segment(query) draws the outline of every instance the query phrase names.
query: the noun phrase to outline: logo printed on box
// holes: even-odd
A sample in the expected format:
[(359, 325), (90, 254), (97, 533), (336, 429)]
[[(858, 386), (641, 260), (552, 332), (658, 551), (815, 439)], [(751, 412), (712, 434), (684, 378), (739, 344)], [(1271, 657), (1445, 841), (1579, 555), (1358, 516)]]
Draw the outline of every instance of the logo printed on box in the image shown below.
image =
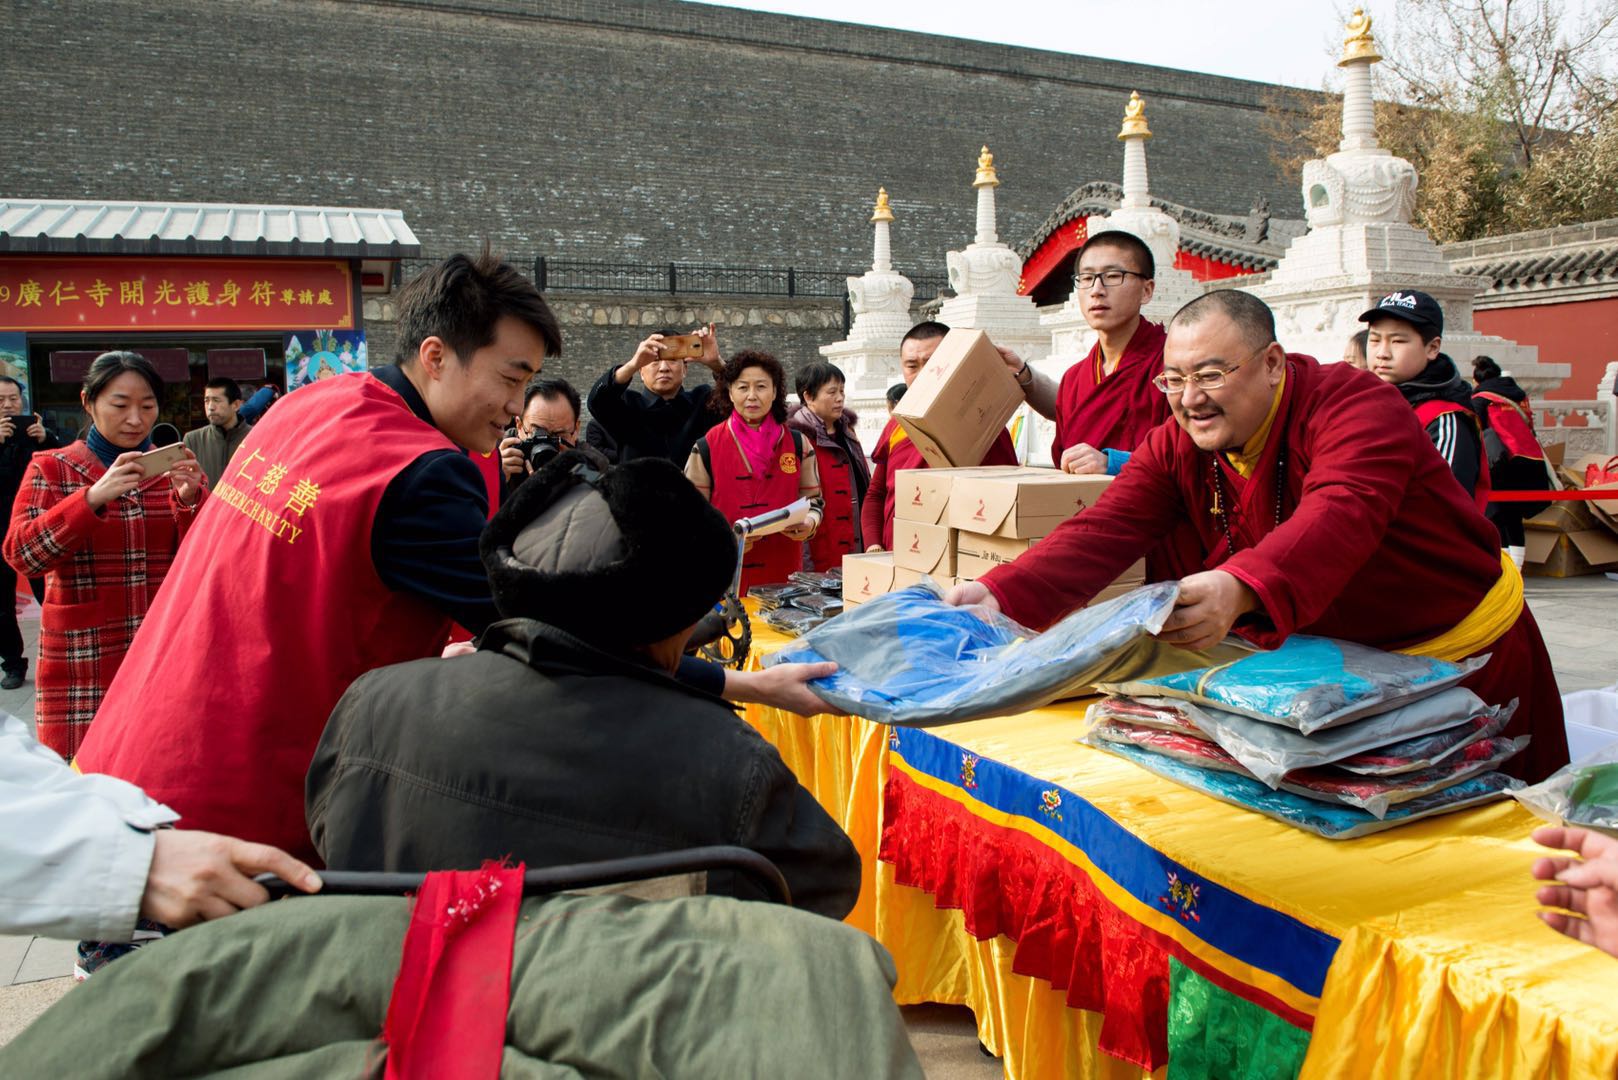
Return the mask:
[(909, 548), (909, 552), (918, 555), (921, 553), (919, 545), (920, 541), (920, 534), (913, 534), (912, 543)]
[(981, 521), (985, 521), (985, 500), (980, 498), (977, 503), (977, 507), (972, 516), (973, 520)]

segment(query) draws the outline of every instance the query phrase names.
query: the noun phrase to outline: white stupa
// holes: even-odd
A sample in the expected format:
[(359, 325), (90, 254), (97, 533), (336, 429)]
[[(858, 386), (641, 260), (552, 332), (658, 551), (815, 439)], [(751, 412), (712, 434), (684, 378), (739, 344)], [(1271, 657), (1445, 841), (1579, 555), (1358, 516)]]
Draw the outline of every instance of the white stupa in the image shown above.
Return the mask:
[(1370, 67), (1381, 59), (1371, 33), (1371, 18), (1358, 8), (1348, 23), (1341, 66), (1346, 72), (1340, 151), (1304, 165), (1302, 191), (1310, 232), (1292, 242), (1268, 281), (1245, 288), (1269, 302), (1276, 315), (1279, 341), (1291, 351), (1312, 355), (1323, 361), (1339, 361), (1348, 337), (1365, 327), (1357, 317), (1395, 289), (1417, 289), (1432, 295), (1444, 309), (1443, 349), (1468, 378), (1473, 356), (1491, 355), (1536, 397), (1560, 384), (1571, 372), (1568, 364), (1539, 364), (1536, 349), (1474, 330), (1473, 299), (1491, 283), (1487, 279), (1456, 274), (1427, 232), (1411, 224), (1418, 178), (1414, 165), (1377, 145)]
[(947, 252), (948, 280), (956, 295), (944, 301), (938, 319), (953, 328), (971, 328), (983, 330), (995, 344), (1013, 349), (1030, 362), (1044, 357), (1050, 350), (1050, 334), (1040, 327), (1038, 311), (1032, 298), (1018, 293), (1023, 263), (1019, 256), (997, 237), (995, 190), (999, 184), (992, 155), (985, 145), (978, 159), (973, 187), (977, 190), (976, 231), (974, 241), (963, 250)]
[(854, 316), (847, 339), (819, 348), (821, 355), (845, 372), (846, 405), (856, 410), (860, 418), (857, 433), (868, 454), (887, 420), (886, 389), (900, 380), (899, 349), (901, 339), (914, 323), (909, 312), (914, 290), (912, 282), (892, 269), (889, 228), (894, 217), (885, 188), (880, 189), (871, 219), (875, 232), (872, 268), (862, 276), (846, 278), (850, 305)]
[[(1190, 272), (1174, 267), (1180, 244), (1180, 225), (1173, 217), (1151, 204), (1145, 142), (1152, 137), (1144, 112), (1145, 102), (1135, 91), (1126, 106), (1118, 139), (1124, 143), (1123, 186), (1124, 196), (1119, 208), (1106, 216), (1088, 219), (1086, 235), (1115, 230), (1133, 233), (1149, 246), (1155, 265), (1155, 289), (1153, 299), (1141, 309), (1144, 317), (1162, 323), (1203, 291)], [(1083, 318), (1082, 297), (1076, 289), (1059, 310), (1040, 317), (1041, 326), (1051, 335), (1050, 354), (1032, 365), (1059, 382), (1066, 369), (1086, 356), (1098, 337)], [(1051, 444), (1055, 434), (1055, 424), (1024, 408), (1028, 429), (1023, 448), (1027, 461), (1037, 464), (1049, 464)]]

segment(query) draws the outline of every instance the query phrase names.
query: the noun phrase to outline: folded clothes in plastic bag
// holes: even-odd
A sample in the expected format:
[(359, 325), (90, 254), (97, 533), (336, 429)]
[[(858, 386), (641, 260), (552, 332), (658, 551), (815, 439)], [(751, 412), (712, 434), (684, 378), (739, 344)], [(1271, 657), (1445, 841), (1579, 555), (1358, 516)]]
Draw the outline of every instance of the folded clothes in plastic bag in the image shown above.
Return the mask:
[(1168, 699), (1156, 699), (1138, 700), (1126, 697), (1111, 696), (1089, 706), (1086, 716), (1087, 727), (1109, 720), (1116, 720), (1137, 726), (1203, 737), (1201, 730), (1189, 719), (1184, 703)]
[(1232, 773), (1203, 769), (1130, 744), (1102, 743), (1102, 748), (1157, 774), (1232, 805), (1251, 810), (1329, 839), (1346, 839), (1374, 833), (1428, 817), (1453, 812), (1497, 799), (1523, 785), (1521, 781), (1498, 772), (1491, 772), (1458, 782), (1438, 792), (1391, 807), (1382, 819), (1355, 807), (1329, 804), (1287, 791), (1273, 790), (1260, 781)]
[(1175, 697), (1291, 728), (1307, 734), (1394, 708), (1453, 686), (1486, 662), (1486, 656), (1455, 664), (1432, 658), (1390, 653), (1349, 642), (1295, 634), (1275, 650), (1253, 653), (1227, 664), (1147, 679), (1098, 685), (1101, 692), (1136, 697)]
[(792, 636), (799, 636), (825, 623), (832, 616), (789, 606), (763, 611), (762, 618), (767, 624)]
[(813, 592), (812, 586), (792, 583), (774, 583), (751, 586), (747, 594), (760, 605), (761, 610), (769, 610), (780, 607), (789, 600)]
[(842, 586), (842, 576), (840, 568), (824, 572), (812, 571), (797, 571), (788, 575), (789, 581), (833, 594), (840, 594)]
[(1176, 714), (1206, 737), (1212, 739), (1261, 780), (1274, 787), (1291, 771), (1342, 762), (1358, 753), (1391, 749), (1404, 741), (1431, 734), (1482, 718), (1490, 735), (1503, 728), (1516, 707), (1514, 702), (1506, 707), (1486, 706), (1475, 694), (1463, 688), (1451, 687), (1431, 696), (1358, 721), (1307, 734), (1231, 712), (1172, 699), (1140, 698), (1136, 704), (1163, 714)]
[(1107, 602), (1075, 611), (1039, 635), (996, 613), (944, 604), (940, 587), (929, 580), (852, 608), (763, 660), (766, 666), (791, 662), (836, 661), (839, 671), (809, 684), (816, 694), (840, 709), (878, 722), (904, 724), (935, 723), (1022, 712), (1078, 692), (1099, 679), (1137, 670), (1159, 651), (1153, 638), (1171, 612), (1178, 590), (1175, 583), (1151, 584)]
[(1578, 762), (1562, 767), (1545, 780), (1512, 793), (1524, 806), (1540, 817), (1555, 824), (1567, 824), (1595, 829), (1618, 836), (1618, 743), (1613, 743)]
[(844, 606), (841, 598), (818, 591), (813, 591), (803, 595), (795, 596), (788, 600), (786, 606), (816, 613), (829, 617), (840, 613)]
[(1375, 749), (1355, 754), (1333, 763), (1334, 768), (1357, 774), (1372, 776), (1398, 775), (1430, 768), (1448, 760), (1457, 753), (1469, 753), (1479, 742), (1499, 735), (1509, 721), (1516, 707), (1516, 698), (1505, 708), (1490, 707), (1459, 725)]
[[(1486, 739), (1472, 744), (1468, 751), (1434, 768), (1391, 776), (1371, 777), (1347, 773), (1330, 766), (1286, 773), (1278, 789), (1317, 800), (1360, 808), (1381, 819), (1391, 806), (1434, 793), (1467, 778), (1496, 769), (1528, 743), (1527, 735), (1514, 739)], [(1190, 765), (1258, 779), (1216, 743), (1194, 735), (1133, 725), (1117, 720), (1106, 720), (1096, 725), (1085, 738), (1092, 746), (1109, 743), (1133, 745)]]

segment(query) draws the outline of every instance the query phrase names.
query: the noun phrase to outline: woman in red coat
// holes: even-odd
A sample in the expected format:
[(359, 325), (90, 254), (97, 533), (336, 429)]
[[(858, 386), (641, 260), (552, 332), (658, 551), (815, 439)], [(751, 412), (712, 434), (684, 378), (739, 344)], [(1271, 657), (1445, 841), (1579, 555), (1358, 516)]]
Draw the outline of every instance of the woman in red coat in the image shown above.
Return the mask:
[(96, 358), (87, 375), (80, 398), (91, 422), (85, 438), (59, 450), (36, 454), (23, 477), (4, 544), (4, 558), (19, 574), (45, 577), (37, 677), (36, 721), (39, 740), (67, 759), (74, 757), (105, 693), (170, 566), (180, 540), (205, 493), (202, 470), (191, 453), (165, 475), (148, 478), (140, 456), (149, 449), (163, 386), (153, 365), (134, 352), (108, 352)]
[(785, 426), (784, 369), (772, 355), (747, 350), (733, 355), (720, 370), (710, 402), (726, 417), (693, 446), (685, 474), (729, 521), (756, 516), (806, 497), (812, 503), (808, 517), (802, 525), (750, 542), (743, 560), (741, 586), (743, 596), (752, 585), (786, 582), (789, 574), (802, 568), (801, 544), (813, 536), (823, 514), (819, 476), (813, 445)]
[(797, 372), (797, 389), (801, 404), (789, 416), (788, 427), (802, 435), (815, 452), (825, 507), (823, 522), (808, 545), (808, 563), (816, 572), (840, 568), (843, 555), (863, 552), (860, 534), (860, 509), (869, 484), (869, 467), (856, 432), (857, 415), (845, 406), (845, 377), (841, 370), (828, 362), (814, 362)]

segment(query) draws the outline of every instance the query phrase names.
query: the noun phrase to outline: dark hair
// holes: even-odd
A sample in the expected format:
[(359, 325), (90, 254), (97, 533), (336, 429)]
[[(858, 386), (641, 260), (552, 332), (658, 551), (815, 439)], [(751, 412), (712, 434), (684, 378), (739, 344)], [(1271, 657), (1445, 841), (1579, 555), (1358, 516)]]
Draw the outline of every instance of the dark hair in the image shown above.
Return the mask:
[(1137, 271), (1147, 280), (1155, 278), (1155, 259), (1148, 245), (1135, 234), (1120, 230), (1113, 229), (1100, 232), (1089, 237), (1080, 248), (1075, 258), (1074, 266), (1076, 276), (1079, 263), (1088, 250), (1098, 247), (1112, 247), (1127, 251), (1133, 255), (1137, 266)]
[(493, 342), (496, 323), (506, 315), (525, 322), (541, 337), (547, 357), (561, 353), (561, 334), (556, 318), (535, 286), (512, 266), (486, 249), (479, 255), (454, 254), (403, 285), (397, 299), (399, 344), (393, 363), (401, 366), (415, 357), (423, 340), (436, 335), (466, 364), (473, 354)]
[(946, 336), (950, 329), (947, 325), (937, 321), (924, 321), (912, 327), (901, 339), (900, 345), (912, 340), (930, 340)]
[(823, 361), (815, 361), (800, 369), (796, 377), (796, 391), (801, 401), (807, 402), (808, 398), (819, 393), (824, 386), (832, 382), (846, 384), (846, 378), (843, 371), (831, 363)]
[(726, 417), (735, 410), (729, 396), (730, 387), (747, 367), (758, 367), (771, 377), (775, 392), (769, 415), (779, 423), (785, 423), (787, 418), (785, 381), (786, 377), (783, 367), (773, 355), (757, 351), (746, 350), (732, 354), (724, 363), (722, 369), (715, 379), (714, 388), (709, 400), (709, 407)]
[(1208, 292), (1188, 302), (1179, 309), (1169, 322), (1168, 329), (1172, 330), (1175, 326), (1196, 324), (1214, 311), (1223, 314), (1237, 324), (1252, 347), (1256, 349), (1277, 340), (1273, 312), (1263, 301), (1250, 293), (1235, 289), (1220, 289)]
[(1350, 340), (1362, 360), (1368, 359), (1368, 341), (1369, 329), (1365, 328), (1351, 335)]
[(126, 372), (132, 372), (144, 378), (150, 385), (155, 397), (161, 399), (163, 394), (163, 382), (153, 365), (138, 353), (127, 351), (111, 351), (100, 355), (92, 362), (82, 386), (86, 402), (93, 402), (103, 393), (111, 382)]
[(904, 397), (908, 388), (906, 384), (902, 383), (898, 383), (889, 387), (886, 392), (886, 397), (887, 401), (890, 406), (895, 405)]
[(551, 402), (560, 399), (565, 400), (571, 408), (576, 422), (582, 414), (580, 394), (564, 379), (537, 375), (529, 379), (524, 391), (523, 410), (526, 414), (527, 407), (536, 396)]
[(1500, 379), (1503, 375), (1502, 370), (1496, 361), (1490, 357), (1480, 355), (1473, 360), (1473, 376), (1474, 382), (1481, 382), (1491, 379)]
[(0, 375), (0, 382), (12, 384), (18, 391), (20, 395), (26, 396), (23, 386), (19, 380), (10, 376)]
[(240, 386), (237, 381), (229, 377), (216, 377), (208, 380), (204, 389), (216, 389), (225, 391), (227, 401), (232, 402), (240, 401), (243, 395)]

